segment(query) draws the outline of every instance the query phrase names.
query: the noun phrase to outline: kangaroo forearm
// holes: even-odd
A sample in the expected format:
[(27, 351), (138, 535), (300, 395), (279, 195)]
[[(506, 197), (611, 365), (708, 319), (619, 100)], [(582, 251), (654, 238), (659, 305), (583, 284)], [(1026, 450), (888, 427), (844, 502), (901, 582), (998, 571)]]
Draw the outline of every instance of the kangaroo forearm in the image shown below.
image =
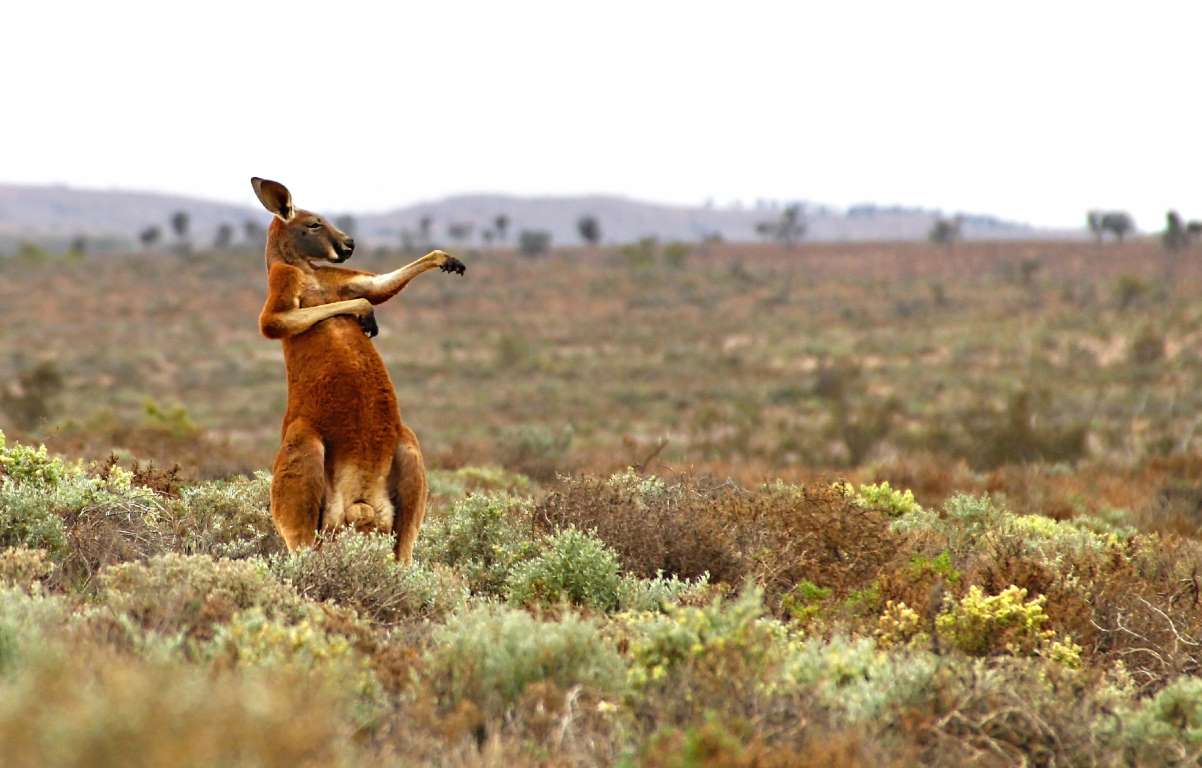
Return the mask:
[(285, 338), (303, 333), (319, 322), (340, 315), (354, 315), (361, 305), (356, 300), (346, 300), (312, 307), (298, 308), (262, 315), (260, 321), (260, 328), (264, 336), (273, 339)]
[(439, 267), (445, 255), (438, 252), (433, 252), (409, 264), (391, 272), (375, 275), (357, 277), (349, 283), (348, 288), (352, 295), (366, 299), (373, 304), (379, 304), (391, 298), (401, 291), (413, 278), (422, 273)]

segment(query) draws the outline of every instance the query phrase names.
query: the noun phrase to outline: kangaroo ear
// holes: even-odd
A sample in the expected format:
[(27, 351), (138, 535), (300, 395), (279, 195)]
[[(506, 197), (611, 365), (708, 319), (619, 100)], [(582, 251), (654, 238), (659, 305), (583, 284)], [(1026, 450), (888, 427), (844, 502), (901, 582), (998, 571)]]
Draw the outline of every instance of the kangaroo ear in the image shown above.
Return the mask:
[(252, 177), (251, 183), (258, 198), (265, 208), (286, 223), (293, 215), (295, 211), (290, 193), (286, 187), (278, 182), (257, 177)]

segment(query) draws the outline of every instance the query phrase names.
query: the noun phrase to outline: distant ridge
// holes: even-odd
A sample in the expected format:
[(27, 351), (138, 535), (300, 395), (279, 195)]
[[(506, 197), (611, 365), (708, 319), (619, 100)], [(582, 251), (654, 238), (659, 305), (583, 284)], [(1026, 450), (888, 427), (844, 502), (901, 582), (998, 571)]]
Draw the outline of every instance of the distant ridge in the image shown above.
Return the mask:
[[(403, 232), (416, 233), (423, 216), (431, 219), (431, 239), (438, 243), (478, 245), (498, 214), (509, 217), (508, 239), (511, 243), (521, 229), (548, 230), (556, 244), (580, 244), (576, 223), (584, 214), (598, 218), (604, 243), (630, 242), (645, 237), (693, 242), (714, 235), (733, 242), (760, 240), (755, 225), (779, 217), (779, 208), (765, 207), (749, 208), (667, 205), (615, 196), (535, 197), (494, 194), (467, 194), (408, 206), (381, 213), (355, 215), (357, 236), (372, 245), (399, 243)], [(240, 238), (245, 221), (265, 225), (269, 216), (258, 208), (164, 193), (87, 189), (69, 187), (0, 184), (0, 242), (13, 243), (21, 239), (60, 243), (79, 234), (115, 247), (133, 244), (141, 230), (157, 224), (170, 241), (168, 219), (177, 210), (188, 212), (193, 241), (201, 245), (211, 242), (219, 225), (230, 224)], [(939, 212), (915, 208), (864, 204), (842, 211), (823, 206), (807, 206), (807, 241), (924, 240)], [(988, 216), (967, 216), (962, 230), (967, 239), (1024, 239), (1080, 237), (1082, 232), (1038, 229)], [(455, 243), (446, 230), (452, 224), (467, 224), (471, 234), (460, 243)]]

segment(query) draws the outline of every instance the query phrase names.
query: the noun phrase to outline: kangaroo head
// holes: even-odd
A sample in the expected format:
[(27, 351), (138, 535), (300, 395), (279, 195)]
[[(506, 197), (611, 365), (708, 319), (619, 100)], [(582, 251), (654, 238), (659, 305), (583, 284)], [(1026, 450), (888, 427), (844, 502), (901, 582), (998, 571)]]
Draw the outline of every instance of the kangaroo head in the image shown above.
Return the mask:
[(340, 263), (349, 259), (354, 249), (354, 240), (322, 216), (312, 212), (294, 207), (290, 193), (286, 187), (278, 182), (253, 176), (251, 183), (258, 198), (267, 210), (275, 216), (268, 231), (268, 257), (275, 255), (286, 262), (298, 265), (312, 261), (325, 261)]

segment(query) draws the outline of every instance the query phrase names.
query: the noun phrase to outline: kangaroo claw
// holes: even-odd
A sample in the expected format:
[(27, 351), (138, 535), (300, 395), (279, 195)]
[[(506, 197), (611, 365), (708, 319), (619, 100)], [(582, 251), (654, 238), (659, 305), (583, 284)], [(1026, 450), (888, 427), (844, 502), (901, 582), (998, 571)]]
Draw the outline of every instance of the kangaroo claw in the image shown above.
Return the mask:
[(450, 273), (456, 273), (461, 275), (465, 274), (466, 266), (460, 261), (454, 257), (448, 257), (445, 263), (440, 266), (440, 270)]

